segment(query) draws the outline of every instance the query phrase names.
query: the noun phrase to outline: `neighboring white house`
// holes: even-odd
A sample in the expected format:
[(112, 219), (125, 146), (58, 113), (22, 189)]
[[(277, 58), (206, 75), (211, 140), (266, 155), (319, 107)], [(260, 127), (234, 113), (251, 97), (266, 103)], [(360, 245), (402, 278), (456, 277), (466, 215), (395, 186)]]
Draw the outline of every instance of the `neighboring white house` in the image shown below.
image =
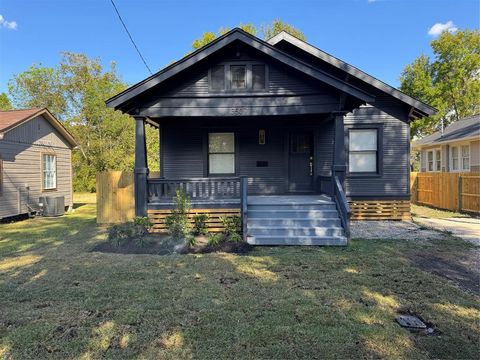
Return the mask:
[(459, 120), (445, 128), (443, 132), (439, 131), (412, 143), (412, 150), (420, 152), (420, 172), (480, 172), (480, 114)]

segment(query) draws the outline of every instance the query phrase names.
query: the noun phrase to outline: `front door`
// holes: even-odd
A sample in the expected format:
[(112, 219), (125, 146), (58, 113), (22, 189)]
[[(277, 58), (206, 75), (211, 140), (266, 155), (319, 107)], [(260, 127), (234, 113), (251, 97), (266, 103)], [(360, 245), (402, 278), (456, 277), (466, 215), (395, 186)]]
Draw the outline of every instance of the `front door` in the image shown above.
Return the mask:
[(313, 191), (313, 135), (309, 132), (294, 132), (290, 134), (289, 155), (289, 192), (309, 192)]

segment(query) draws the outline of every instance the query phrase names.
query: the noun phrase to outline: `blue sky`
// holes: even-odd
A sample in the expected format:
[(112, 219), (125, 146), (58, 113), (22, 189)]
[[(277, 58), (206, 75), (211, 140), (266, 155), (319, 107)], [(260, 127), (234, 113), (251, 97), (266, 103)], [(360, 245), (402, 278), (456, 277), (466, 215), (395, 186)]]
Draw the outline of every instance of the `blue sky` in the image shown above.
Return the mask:
[[(257, 25), (268, 23), (277, 17), (304, 31), (308, 42), (392, 85), (398, 86), (401, 69), (422, 53), (431, 54), (429, 43), (442, 28), (479, 29), (479, 0), (292, 0), (192, 0), (115, 0), (118, 8), (151, 69), (155, 71), (180, 58), (191, 49), (191, 42), (205, 31), (217, 31), (221, 26), (233, 27), (241, 23), (251, 22)], [(115, 60), (121, 78), (130, 84), (137, 82), (148, 76), (148, 72), (136, 53), (119, 21), (109, 0), (0, 0), (0, 92), (6, 91), (8, 80), (16, 73), (24, 71), (33, 63), (52, 66), (58, 63), (61, 51), (80, 52), (92, 57), (100, 57), (105, 64)]]

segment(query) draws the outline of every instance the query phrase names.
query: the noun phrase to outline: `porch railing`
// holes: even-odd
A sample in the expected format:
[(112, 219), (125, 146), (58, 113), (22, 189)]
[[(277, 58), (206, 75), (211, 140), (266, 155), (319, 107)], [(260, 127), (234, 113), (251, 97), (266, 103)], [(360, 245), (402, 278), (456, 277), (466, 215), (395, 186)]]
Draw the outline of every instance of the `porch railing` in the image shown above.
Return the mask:
[(340, 181), (338, 176), (333, 176), (332, 181), (333, 179), (333, 195), (343, 228), (344, 228), (346, 237), (349, 238), (350, 236), (350, 224), (351, 210), (348, 203), (347, 199)]
[(217, 177), (213, 178), (190, 178), (178, 179), (148, 178), (148, 199), (149, 203), (165, 201), (171, 201), (175, 196), (178, 189), (182, 189), (192, 201), (199, 200), (214, 200), (237, 199), (241, 199), (241, 194), (240, 177)]

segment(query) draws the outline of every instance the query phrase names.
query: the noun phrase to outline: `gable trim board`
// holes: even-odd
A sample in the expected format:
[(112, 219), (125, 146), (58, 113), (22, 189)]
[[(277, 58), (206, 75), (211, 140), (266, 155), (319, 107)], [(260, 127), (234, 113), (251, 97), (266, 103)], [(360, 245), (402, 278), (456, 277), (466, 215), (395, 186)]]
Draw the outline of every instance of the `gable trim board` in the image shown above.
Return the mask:
[(273, 46), (278, 46), (279, 43), (283, 41), (287, 42), (317, 58), (322, 60), (335, 67), (345, 72), (386, 93), (411, 106), (412, 106), (411, 113), (413, 116), (415, 108), (416, 109), (421, 112), (420, 117), (436, 114), (437, 110), (429, 105), (422, 102), (383, 82), (372, 76), (349, 64), (325, 52), (314, 46), (291, 35), (284, 31), (283, 31), (267, 41)]
[[(79, 145), (72, 135), (68, 131), (62, 123), (54, 117), (52, 113), (46, 108), (38, 109), (38, 111), (31, 113), (24, 117), (19, 118), (18, 120), (10, 125), (0, 129), (0, 141), (4, 138), (6, 133), (29, 121), (34, 118), (39, 116), (43, 116), (68, 142), (70, 144), (71, 148), (75, 148)], [(17, 112), (23, 110), (11, 110), (6, 112)]]
[[(269, 43), (261, 40), (247, 33), (240, 29), (236, 28), (182, 59), (120, 93), (106, 101), (107, 106), (128, 112), (136, 109), (131, 103), (132, 99), (150, 89), (203, 60), (235, 41), (240, 41), (286, 65), (326, 84), (334, 87), (360, 100), (364, 103), (375, 104), (375, 96), (364, 90), (332, 75), (289, 54), (273, 46)], [(435, 114), (435, 109), (398, 91), (377, 80), (377, 82), (370, 81), (370, 83), (384, 92), (392, 96), (396, 95), (398, 99), (412, 107), (410, 114), (416, 109), (420, 112), (420, 116)]]

